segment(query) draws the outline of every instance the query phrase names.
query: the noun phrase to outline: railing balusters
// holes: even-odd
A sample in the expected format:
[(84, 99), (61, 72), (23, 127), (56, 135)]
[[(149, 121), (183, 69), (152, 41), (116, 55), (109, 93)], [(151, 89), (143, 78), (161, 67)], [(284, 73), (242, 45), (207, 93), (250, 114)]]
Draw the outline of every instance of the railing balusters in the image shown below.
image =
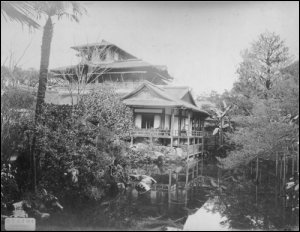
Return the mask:
[[(134, 137), (134, 135), (139, 136), (169, 136), (171, 135), (171, 131), (170, 130), (160, 129), (133, 129), (131, 133)], [(195, 136), (199, 137), (201, 136), (205, 136), (205, 133), (202, 131), (198, 131), (192, 130), (191, 133), (187, 132), (186, 133), (182, 133), (179, 135), (178, 130), (174, 130), (174, 132), (173, 136), (182, 136), (180, 137)]]

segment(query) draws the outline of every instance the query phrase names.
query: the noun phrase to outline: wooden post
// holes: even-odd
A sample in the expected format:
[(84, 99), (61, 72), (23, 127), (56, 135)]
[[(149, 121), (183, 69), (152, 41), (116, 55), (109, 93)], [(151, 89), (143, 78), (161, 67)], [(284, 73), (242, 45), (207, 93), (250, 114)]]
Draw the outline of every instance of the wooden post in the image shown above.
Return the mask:
[(276, 178), (278, 175), (278, 152), (276, 152)]
[(133, 136), (131, 134), (131, 148), (133, 145)]
[(283, 185), (285, 185), (286, 173), (286, 155), (284, 151), (284, 153), (283, 156), (284, 154), (283, 161)]
[(161, 116), (161, 123), (160, 127), (161, 129), (165, 129), (165, 108), (163, 108)]
[(282, 156), (280, 156), (280, 165), (279, 176), (281, 182), (282, 174)]
[(202, 181), (202, 185), (204, 182), (204, 178), (203, 174), (204, 170), (203, 171), (204, 165), (203, 155), (202, 153), (202, 158), (201, 167), (201, 171)]
[(262, 173), (263, 168), (261, 166), (259, 174), (259, 183), (261, 183)]
[(205, 135), (205, 131), (203, 126), (203, 130), (202, 141), (202, 155), (204, 155), (204, 145)]
[(256, 169), (256, 181), (258, 184), (258, 179), (259, 165), (259, 159), (257, 155)]
[(178, 179), (179, 173), (176, 173), (176, 199), (178, 202)]
[(199, 172), (199, 160), (197, 160), (197, 167), (196, 171), (197, 179), (197, 186), (199, 186), (199, 178), (198, 180)]
[(297, 173), (299, 173), (299, 140), (297, 143)]
[(174, 128), (174, 109), (172, 109), (171, 122), (171, 129), (170, 133), (171, 139), (171, 147), (173, 147), (173, 142)]
[(293, 176), (295, 171), (294, 162), (294, 155), (292, 155), (292, 174)]
[(188, 162), (189, 158), (187, 158), (186, 171), (186, 183), (185, 185), (187, 190), (188, 187), (188, 182), (189, 168), (189, 163)]
[(195, 139), (192, 138), (192, 147), (193, 145), (192, 149), (193, 148), (192, 150), (194, 157), (196, 153), (195, 152)]
[[(190, 146), (188, 142), (187, 147), (187, 155), (189, 158), (190, 154)], [(188, 141), (189, 143), (189, 138)]]
[(191, 121), (190, 123), (191, 119), (190, 116), (190, 112), (188, 112), (188, 129), (187, 136), (190, 137), (191, 125)]
[[(180, 138), (181, 134), (181, 127), (182, 121), (181, 123), (182, 119), (182, 109), (179, 109), (179, 117), (178, 122), (179, 120), (178, 131), (178, 138)], [(178, 144), (181, 144), (179, 142), (181, 141), (178, 141)]]
[(192, 180), (194, 180), (195, 176), (194, 177), (195, 169), (195, 165), (193, 164), (192, 172), (193, 170), (192, 175)]
[(287, 154), (286, 152), (286, 176), (288, 176), (288, 172), (289, 168), (288, 170), (289, 166), (289, 158), (288, 157), (289, 153), (288, 146), (287, 144), (286, 150)]
[(169, 178), (168, 193), (168, 202), (171, 203), (171, 186), (172, 182), (171, 184), (172, 180), (172, 173), (170, 168), (169, 171)]
[(256, 209), (258, 205), (258, 185), (256, 185), (256, 192), (255, 190), (256, 194), (254, 195), (256, 195), (255, 200), (256, 198)]

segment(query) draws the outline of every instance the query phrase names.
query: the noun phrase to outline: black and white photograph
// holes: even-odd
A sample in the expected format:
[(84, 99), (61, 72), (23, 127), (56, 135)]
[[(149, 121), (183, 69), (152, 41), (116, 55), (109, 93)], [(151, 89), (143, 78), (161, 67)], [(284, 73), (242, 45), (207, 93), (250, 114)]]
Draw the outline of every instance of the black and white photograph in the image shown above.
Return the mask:
[(299, 1), (1, 1), (1, 231), (299, 231)]

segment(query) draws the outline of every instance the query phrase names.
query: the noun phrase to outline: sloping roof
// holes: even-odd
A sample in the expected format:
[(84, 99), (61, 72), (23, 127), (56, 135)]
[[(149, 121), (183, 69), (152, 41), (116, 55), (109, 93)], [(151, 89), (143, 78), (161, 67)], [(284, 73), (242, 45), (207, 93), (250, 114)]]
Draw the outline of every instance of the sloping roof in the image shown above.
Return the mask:
[(165, 86), (163, 87), (162, 87), (168, 94), (179, 99), (180, 99), (185, 96), (185, 94), (189, 92), (189, 87), (185, 86), (178, 86), (180, 87), (176, 86)]
[(114, 47), (121, 51), (125, 53), (132, 58), (138, 58), (134, 56), (121, 48), (116, 45), (105, 40), (100, 41), (102, 42), (90, 43), (74, 46), (71, 47), (71, 48), (78, 51), (83, 50), (87, 50), (88, 48), (99, 47)]
[(191, 93), (190, 88), (187, 86), (164, 86), (161, 88), (164, 88), (167, 93), (179, 99), (184, 100), (183, 98), (187, 95), (185, 94), (189, 94), (191, 100), (193, 105), (197, 106), (197, 105), (193, 96)]
[[(130, 60), (118, 61), (117, 61), (109, 63), (105, 63), (97, 64), (89, 62), (90, 63), (85, 63), (89, 66), (94, 68), (107, 69), (124, 69), (129, 68), (148, 67), (152, 67), (156, 68), (160, 70), (163, 70), (161, 65), (159, 66), (153, 65), (140, 59), (128, 59)], [(51, 69), (50, 71), (53, 72), (58, 72), (63, 71), (70, 70), (77, 67), (79, 65), (72, 65), (68, 66), (65, 66)]]
[[(89, 67), (89, 72), (92, 72), (92, 70), (105, 70), (105, 73), (109, 73), (111, 71), (115, 71), (127, 69), (134, 69), (145, 68), (152, 69), (157, 75), (159, 77), (164, 81), (168, 81), (172, 79), (173, 79), (169, 74), (167, 71), (163, 70), (162, 66), (158, 66), (152, 65), (149, 63), (139, 59), (130, 59), (130, 60), (111, 62), (113, 63), (104, 63), (100, 64), (88, 63), (87, 64)], [(71, 66), (67, 66), (50, 69), (50, 72), (54, 73), (58, 75), (65, 73), (65, 74), (70, 73), (76, 73), (74, 70), (79, 66), (77, 65), (69, 65)]]
[(98, 65), (100, 64), (88, 64), (92, 67), (97, 67), (105, 69), (109, 68), (110, 69), (118, 69), (129, 68), (146, 67), (154, 67), (156, 66), (152, 65), (151, 64), (140, 59), (129, 59), (131, 60), (117, 61), (109, 63), (105, 63)]
[(92, 47), (108, 46), (114, 45), (112, 46), (116, 46), (115, 45), (105, 40), (100, 41), (102, 42), (90, 43), (79, 45), (73, 46), (70, 48), (77, 50), (79, 50), (83, 48)]
[[(205, 114), (208, 116), (210, 115), (206, 111), (202, 110), (195, 105), (189, 103), (180, 99), (179, 99), (168, 93), (165, 88), (154, 85), (151, 83), (147, 81), (146, 81), (133, 91), (122, 98), (124, 102), (126, 105), (135, 106), (166, 106), (181, 107)], [(136, 99), (132, 98), (133, 96), (143, 89), (143, 88), (147, 88), (155, 93), (155, 94), (161, 98), (162, 99)]]

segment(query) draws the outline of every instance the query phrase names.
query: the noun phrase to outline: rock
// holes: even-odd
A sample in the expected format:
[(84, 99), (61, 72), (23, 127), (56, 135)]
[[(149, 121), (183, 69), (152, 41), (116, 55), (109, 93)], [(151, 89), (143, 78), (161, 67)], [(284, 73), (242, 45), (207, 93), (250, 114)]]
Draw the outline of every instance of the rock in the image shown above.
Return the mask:
[(149, 191), (151, 188), (150, 186), (143, 182), (139, 182), (135, 187), (135, 188), (138, 192), (139, 193), (141, 194)]
[(28, 216), (28, 215), (24, 210), (18, 209), (16, 210), (14, 210), (13, 213), (13, 217), (27, 218)]
[(124, 183), (117, 183), (117, 188), (118, 186), (119, 191), (122, 191), (126, 188)]
[(153, 159), (156, 159), (161, 156), (162, 157), (166, 156), (164, 154), (160, 152), (154, 151)]
[(182, 148), (176, 148), (176, 155), (182, 158), (184, 157)]
[(178, 173), (182, 171), (183, 169), (183, 167), (181, 165), (180, 167), (176, 167), (175, 172)]
[(140, 181), (146, 184), (151, 186), (153, 184), (157, 183), (157, 181), (151, 177), (146, 175), (142, 175), (142, 180)]
[(42, 213), (40, 217), (42, 218), (40, 219), (46, 219), (50, 218), (50, 214), (48, 213)]
[(143, 143), (137, 143), (135, 146), (137, 151), (149, 150), (149, 146)]

